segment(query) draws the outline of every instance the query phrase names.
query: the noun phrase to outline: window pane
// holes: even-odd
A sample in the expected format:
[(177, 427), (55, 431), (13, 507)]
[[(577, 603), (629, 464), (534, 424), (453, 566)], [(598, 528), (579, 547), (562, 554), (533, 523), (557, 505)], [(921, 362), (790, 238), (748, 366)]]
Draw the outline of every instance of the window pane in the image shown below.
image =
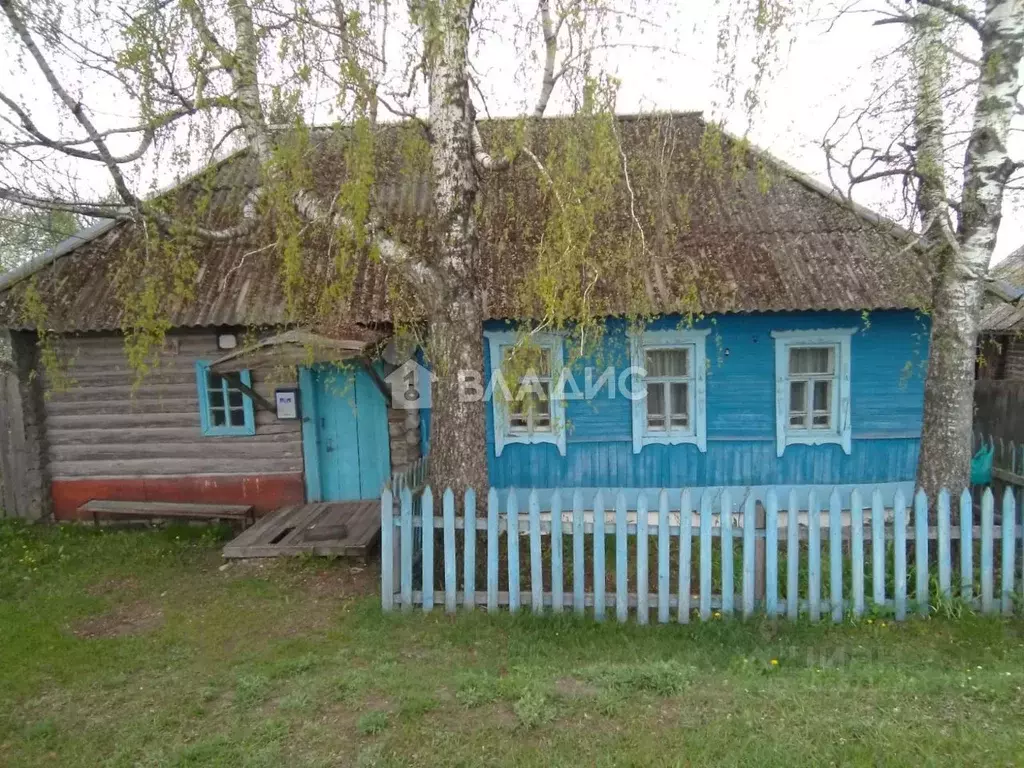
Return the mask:
[(828, 429), (831, 425), (831, 413), (816, 413), (813, 415), (812, 424), (813, 428), (822, 429)]
[(533, 427), (534, 431), (546, 432), (551, 430), (550, 402), (547, 398), (547, 393), (548, 383), (544, 383), (545, 399), (542, 399), (536, 395), (531, 396), (533, 412)]
[(832, 374), (834, 361), (834, 347), (792, 347), (790, 351), (790, 374)]
[(239, 408), (243, 407), (242, 393), (238, 390), (230, 389), (228, 394), (230, 407), (235, 408)]
[(226, 411), (222, 408), (213, 408), (211, 411), (211, 419), (214, 426), (226, 426)]
[(222, 388), (223, 384), (223, 378), (219, 375), (208, 372), (207, 371), (208, 389), (213, 390), (218, 390)]
[(673, 383), (671, 386), (671, 427), (676, 428), (687, 428), (689, 424), (688, 383)]
[(209, 403), (211, 408), (223, 408), (225, 407), (223, 391), (219, 389), (209, 391)]
[(805, 428), (807, 407), (806, 397), (807, 391), (807, 383), (803, 381), (790, 382), (789, 424), (793, 427)]
[(646, 351), (645, 369), (649, 377), (685, 377), (689, 375), (689, 351), (686, 347), (679, 349), (651, 349)]
[(502, 349), (503, 359), (503, 369), (510, 374), (522, 377), (528, 374), (532, 374), (541, 377), (549, 377), (551, 373), (551, 359), (552, 351), (550, 347), (535, 347), (525, 346), (517, 348), (505, 345)]
[(661, 384), (649, 384), (647, 390), (647, 421), (648, 429), (655, 431), (665, 429), (665, 385)]
[(831, 407), (831, 381), (814, 381), (814, 396), (813, 409), (816, 411), (830, 411)]
[(243, 408), (233, 408), (229, 410), (230, 418), (230, 426), (245, 426), (245, 413)]

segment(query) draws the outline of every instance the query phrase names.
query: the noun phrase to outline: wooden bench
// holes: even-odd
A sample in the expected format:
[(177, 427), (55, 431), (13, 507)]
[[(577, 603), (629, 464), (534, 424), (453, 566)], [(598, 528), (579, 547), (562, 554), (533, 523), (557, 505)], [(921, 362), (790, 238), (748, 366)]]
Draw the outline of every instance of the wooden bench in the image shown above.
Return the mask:
[(243, 527), (254, 524), (255, 519), (252, 505), (210, 504), (167, 502), (125, 501), (93, 499), (80, 506), (77, 511), (90, 514), (97, 526), (101, 516), (121, 518), (158, 518), (192, 520), (225, 520), (242, 522)]

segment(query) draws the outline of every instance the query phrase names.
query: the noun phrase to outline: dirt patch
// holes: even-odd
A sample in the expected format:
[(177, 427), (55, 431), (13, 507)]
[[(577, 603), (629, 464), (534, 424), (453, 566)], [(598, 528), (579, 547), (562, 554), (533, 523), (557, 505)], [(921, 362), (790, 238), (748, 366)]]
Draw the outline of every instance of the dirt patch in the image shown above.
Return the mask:
[(118, 637), (142, 634), (154, 631), (163, 625), (164, 619), (162, 611), (142, 602), (138, 602), (120, 606), (108, 613), (86, 618), (75, 623), (72, 628), (73, 635), (80, 638)]
[(139, 585), (137, 579), (130, 577), (124, 577), (122, 578), (111, 578), (93, 584), (86, 588), (86, 593), (93, 597), (100, 597), (112, 595), (123, 595), (138, 591)]

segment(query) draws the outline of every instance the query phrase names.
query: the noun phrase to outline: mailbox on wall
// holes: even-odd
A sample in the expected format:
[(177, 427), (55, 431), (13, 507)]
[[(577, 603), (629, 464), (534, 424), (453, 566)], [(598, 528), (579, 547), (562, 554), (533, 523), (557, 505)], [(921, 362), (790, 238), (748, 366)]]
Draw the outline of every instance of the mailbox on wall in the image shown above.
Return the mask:
[(275, 403), (277, 420), (296, 420), (300, 418), (299, 395), (299, 389), (294, 388), (279, 388), (275, 390)]

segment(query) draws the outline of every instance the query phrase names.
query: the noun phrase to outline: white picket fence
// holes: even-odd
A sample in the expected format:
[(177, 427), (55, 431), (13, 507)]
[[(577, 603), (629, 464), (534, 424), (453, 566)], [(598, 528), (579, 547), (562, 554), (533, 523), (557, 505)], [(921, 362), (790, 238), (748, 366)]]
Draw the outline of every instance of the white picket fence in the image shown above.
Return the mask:
[(838, 491), (820, 499), (820, 491), (791, 489), (783, 500), (771, 489), (760, 500), (731, 491), (683, 490), (672, 505), (666, 491), (639, 494), (633, 509), (622, 492), (557, 491), (550, 497), (550, 511), (542, 511), (537, 492), (489, 493), (482, 517), (471, 489), (457, 508), (452, 491), (445, 491), (438, 517), (430, 487), (417, 497), (406, 488), (397, 499), (387, 490), (381, 499), (382, 606), (385, 611), (442, 605), (452, 614), (457, 608), (518, 611), (524, 602), (536, 613), (570, 610), (602, 620), (612, 608), (618, 621), (626, 621), (632, 611), (639, 623), (648, 623), (653, 609), (659, 622), (705, 619), (739, 613), (819, 619), (823, 613), (840, 622), (847, 613), (885, 612), (902, 621), (910, 611), (925, 615), (945, 603), (961, 601), (984, 613), (1013, 613), (1020, 584), (1016, 567), (1024, 558), (1014, 496), (1007, 491), (997, 521), (993, 492), (986, 490), (977, 511), (966, 489), (953, 504), (949, 492), (940, 492), (933, 525), (929, 525), (929, 501), (920, 490), (909, 504), (899, 490), (887, 506), (879, 490), (863, 495), (854, 489), (844, 510)]

